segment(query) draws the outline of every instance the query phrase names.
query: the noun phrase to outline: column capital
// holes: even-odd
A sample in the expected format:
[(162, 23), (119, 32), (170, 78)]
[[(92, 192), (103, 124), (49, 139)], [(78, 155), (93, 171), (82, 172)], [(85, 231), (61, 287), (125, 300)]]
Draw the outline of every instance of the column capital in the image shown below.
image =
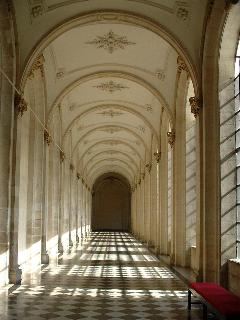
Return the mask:
[(22, 117), (24, 112), (28, 110), (27, 109), (28, 105), (23, 96), (16, 92), (15, 94), (14, 101), (14, 105), (17, 115), (20, 115)]
[(49, 133), (47, 129), (44, 129), (44, 141), (47, 143), (48, 147), (51, 143), (52, 141), (52, 138)]
[(28, 77), (29, 79), (33, 79), (34, 77), (34, 72), (39, 69), (41, 71), (41, 75), (43, 78), (44, 72), (43, 67), (45, 60), (44, 56), (42, 55), (44, 54), (42, 54), (38, 56), (34, 62), (32, 66), (30, 72), (29, 70)]
[(180, 56), (178, 56), (177, 61), (177, 72), (180, 73), (183, 71), (186, 71), (187, 73), (188, 70), (186, 65), (182, 57)]
[(168, 142), (171, 147), (172, 149), (175, 142), (175, 131), (169, 131), (171, 132), (167, 132)]
[(195, 118), (199, 115), (200, 110), (202, 106), (201, 100), (197, 97), (191, 97), (190, 96), (189, 101), (191, 108), (191, 113), (193, 113)]
[(161, 152), (157, 151), (158, 152), (154, 152), (154, 154), (153, 154), (155, 158), (157, 163), (159, 163), (161, 158)]
[(146, 167), (149, 173), (151, 172), (152, 167), (152, 163), (150, 162), (146, 164)]
[(60, 150), (60, 160), (62, 163), (65, 159), (65, 155), (64, 151)]

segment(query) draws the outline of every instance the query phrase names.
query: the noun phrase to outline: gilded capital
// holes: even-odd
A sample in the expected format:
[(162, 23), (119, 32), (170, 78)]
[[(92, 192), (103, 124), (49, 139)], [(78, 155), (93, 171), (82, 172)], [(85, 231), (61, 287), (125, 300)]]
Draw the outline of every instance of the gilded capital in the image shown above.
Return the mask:
[(169, 132), (167, 132), (168, 142), (171, 147), (172, 148), (175, 142), (175, 132), (173, 131)]
[(28, 78), (33, 79), (34, 77), (34, 72), (39, 69), (41, 72), (42, 78), (44, 74), (44, 72), (43, 65), (45, 61), (43, 54), (42, 54), (38, 56), (34, 62), (28, 75)]
[(27, 103), (23, 97), (23, 96), (17, 93), (16, 92), (14, 100), (14, 104), (17, 115), (23, 116), (23, 114), (26, 110), (27, 112), (27, 105), (28, 107)]
[(198, 116), (201, 108), (201, 102), (199, 98), (195, 97), (191, 97), (190, 96), (189, 101), (191, 107), (191, 111), (194, 115), (195, 119)]
[(155, 157), (157, 163), (159, 163), (159, 162), (161, 158), (161, 152), (158, 151), (154, 153), (154, 157)]
[(177, 61), (177, 69), (178, 73), (181, 73), (183, 71), (187, 71), (187, 67), (183, 59), (181, 58), (183, 57), (178, 56)]
[(65, 159), (65, 154), (61, 149), (60, 151), (60, 160), (62, 163)]
[(52, 139), (47, 129), (44, 129), (44, 141), (48, 144), (46, 145), (50, 145), (52, 141)]

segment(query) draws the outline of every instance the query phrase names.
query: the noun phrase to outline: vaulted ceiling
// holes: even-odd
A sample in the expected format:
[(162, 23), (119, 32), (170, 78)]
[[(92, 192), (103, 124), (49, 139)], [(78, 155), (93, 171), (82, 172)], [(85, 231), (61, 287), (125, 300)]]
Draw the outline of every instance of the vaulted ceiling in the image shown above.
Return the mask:
[[(100, 174), (113, 171), (126, 176), (131, 184), (153, 152), (160, 148), (161, 121), (174, 121), (174, 112), (175, 88), (178, 56), (184, 56), (191, 74), (198, 77), (201, 52), (201, 43), (207, 0), (202, 1), (192, 0), (185, 1), (165, 0), (148, 1), (136, 0), (86, 0), (82, 1), (44, 0), (34, 1), (28, 0), (15, 0), (16, 16), (19, 31), (20, 55), (20, 69), (26, 71), (39, 53), (44, 55), (44, 68), (47, 93), (47, 117), (50, 124), (57, 109), (61, 108), (63, 148), (71, 142), (71, 156), (77, 163), (77, 168), (91, 185)], [(153, 145), (156, 150), (152, 150)]]

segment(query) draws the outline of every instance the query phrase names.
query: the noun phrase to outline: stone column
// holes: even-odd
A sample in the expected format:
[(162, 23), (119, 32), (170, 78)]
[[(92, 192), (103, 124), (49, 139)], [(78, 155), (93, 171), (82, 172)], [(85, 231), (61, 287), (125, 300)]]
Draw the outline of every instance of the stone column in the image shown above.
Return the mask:
[(159, 230), (160, 234), (159, 241), (159, 250), (161, 254), (168, 255), (168, 144), (167, 139), (168, 123), (167, 118), (165, 113), (163, 117), (161, 133), (161, 157), (159, 167), (159, 183), (160, 207)]
[(182, 266), (186, 266), (186, 182), (186, 162), (185, 158), (186, 152), (186, 112), (185, 112), (187, 92), (187, 86), (188, 82), (187, 73), (184, 67), (182, 67), (179, 73), (176, 101), (176, 107), (175, 140), (173, 151), (173, 250), (172, 261), (174, 265)]

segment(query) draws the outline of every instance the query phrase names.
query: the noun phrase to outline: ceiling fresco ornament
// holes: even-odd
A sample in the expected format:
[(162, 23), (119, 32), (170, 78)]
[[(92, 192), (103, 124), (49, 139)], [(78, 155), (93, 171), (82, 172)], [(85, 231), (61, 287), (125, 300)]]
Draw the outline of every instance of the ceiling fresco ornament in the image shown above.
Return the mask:
[(157, 70), (156, 72), (156, 76), (159, 80), (164, 81), (166, 76), (165, 71), (163, 70)]
[(108, 110), (100, 112), (97, 113), (103, 116), (108, 117), (114, 118), (112, 117), (114, 117), (123, 115), (124, 113), (120, 111)]
[(178, 56), (177, 61), (177, 69), (178, 73), (181, 73), (183, 71), (187, 71), (187, 67), (184, 61), (181, 56)]
[(115, 146), (123, 143), (120, 141), (103, 141), (100, 143), (106, 145)]
[(112, 94), (113, 93), (117, 91), (122, 91), (124, 89), (128, 89), (130, 88), (119, 83), (115, 82), (112, 80), (110, 80), (110, 81), (102, 83), (98, 85), (94, 86), (94, 87), (103, 91), (105, 91)]
[(105, 152), (105, 153), (109, 155), (113, 155), (119, 152), (117, 151), (110, 150)]
[(168, 142), (171, 147), (172, 149), (175, 142), (175, 132), (173, 131), (169, 132), (167, 132)]
[(32, 18), (36, 18), (44, 14), (46, 10), (45, 8), (44, 1), (45, 0), (28, 0), (29, 4), (29, 6), (30, 14)]
[(122, 131), (122, 129), (118, 127), (105, 127), (107, 128), (98, 129), (101, 131), (112, 134)]
[(141, 133), (145, 133), (146, 128), (144, 126), (140, 125), (139, 124), (138, 128)]
[(97, 49), (103, 49), (109, 53), (111, 54), (115, 51), (119, 49), (120, 49), (124, 50), (127, 46), (131, 45), (135, 45), (137, 43), (128, 40), (126, 36), (120, 36), (115, 33), (111, 30), (106, 34), (105, 34), (102, 36), (98, 36), (94, 39), (90, 41), (86, 42), (86, 44), (90, 44), (95, 45)]
[(178, 19), (183, 21), (183, 22), (187, 21), (190, 17), (189, 6), (188, 2), (184, 1), (176, 1), (176, 15)]
[(191, 97), (190, 96), (189, 101), (191, 108), (191, 113), (193, 113), (195, 118), (198, 116), (201, 108), (201, 102), (199, 98), (195, 97)]
[(29, 70), (28, 77), (29, 79), (33, 79), (34, 77), (34, 72), (38, 70), (40, 70), (42, 78), (44, 75), (44, 70), (43, 66), (45, 61), (45, 59), (43, 55), (44, 54), (42, 54), (38, 56), (34, 62), (32, 66), (30, 72)]
[(47, 129), (44, 129), (44, 141), (47, 143), (48, 147), (51, 143), (52, 141), (52, 138), (49, 133)]
[(153, 113), (153, 109), (151, 105), (149, 104), (147, 104), (144, 106), (147, 112), (152, 113)]
[(17, 93), (15, 93), (14, 104), (17, 115), (20, 115), (22, 117), (24, 112), (27, 111), (27, 107), (28, 105), (23, 96)]

